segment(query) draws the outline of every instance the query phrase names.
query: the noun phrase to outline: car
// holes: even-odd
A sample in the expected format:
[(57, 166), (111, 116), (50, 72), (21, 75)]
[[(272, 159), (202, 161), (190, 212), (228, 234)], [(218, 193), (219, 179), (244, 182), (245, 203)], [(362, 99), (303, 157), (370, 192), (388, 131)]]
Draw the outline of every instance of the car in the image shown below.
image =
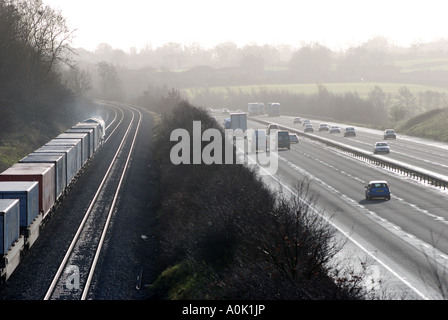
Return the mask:
[(338, 126), (331, 126), (329, 132), (332, 133), (341, 133), (341, 128)]
[(291, 143), (299, 143), (299, 139), (297, 134), (293, 133), (291, 133), (289, 134), (290, 142)]
[(272, 130), (279, 130), (279, 126), (276, 124), (271, 123), (271, 125), (270, 123), (267, 128), (267, 132), (268, 136), (270, 134)]
[(211, 108), (207, 108), (207, 112), (212, 113), (213, 111), (213, 109)]
[(390, 188), (386, 180), (374, 180), (367, 183), (369, 184), (365, 186), (365, 194), (366, 200), (369, 200), (375, 198), (384, 198), (389, 201), (391, 197)]
[(328, 124), (322, 123), (319, 125), (319, 129), (318, 130), (319, 132), (324, 131), (329, 131), (329, 127)]
[(346, 137), (351, 136), (356, 137), (356, 131), (354, 127), (346, 127), (344, 133), (344, 137)]
[(303, 120), (302, 124), (303, 124), (304, 127), (306, 124), (311, 124), (310, 120), (306, 120), (308, 119), (304, 120)]
[(384, 137), (385, 141), (387, 139), (396, 139), (396, 131), (395, 133), (394, 129), (386, 129), (384, 132)]
[(374, 154), (383, 153), (389, 154), (390, 152), (390, 148), (386, 142), (376, 142), (373, 148), (373, 150)]
[(230, 112), (228, 108), (223, 108), (222, 110), (222, 114), (229, 114)]
[(313, 125), (309, 123), (310, 124), (306, 124), (304, 128), (304, 132), (314, 132), (314, 130)]
[(294, 124), (298, 123), (302, 123), (301, 118), (299, 117), (295, 117), (293, 121)]

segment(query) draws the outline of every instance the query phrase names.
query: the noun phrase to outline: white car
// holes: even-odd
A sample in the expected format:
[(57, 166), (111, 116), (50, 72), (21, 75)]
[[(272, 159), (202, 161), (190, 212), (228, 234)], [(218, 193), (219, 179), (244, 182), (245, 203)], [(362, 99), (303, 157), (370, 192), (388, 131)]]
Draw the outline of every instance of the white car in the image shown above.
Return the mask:
[(338, 126), (332, 126), (329, 131), (331, 133), (341, 133), (341, 128)]
[(390, 152), (390, 148), (386, 142), (376, 142), (373, 149), (374, 154), (383, 153), (389, 154)]

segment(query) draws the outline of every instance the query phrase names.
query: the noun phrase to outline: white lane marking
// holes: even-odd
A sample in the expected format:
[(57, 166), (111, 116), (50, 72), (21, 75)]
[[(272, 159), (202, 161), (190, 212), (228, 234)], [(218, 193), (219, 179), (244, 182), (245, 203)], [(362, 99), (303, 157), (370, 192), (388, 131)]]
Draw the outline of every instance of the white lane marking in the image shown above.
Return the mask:
[[(429, 298), (416, 288), (408, 281), (403, 277), (396, 272), (384, 262), (363, 246), (346, 232), (334, 223), (327, 217), (321, 214), (314, 206), (310, 206), (310, 209), (316, 214), (323, 218), (328, 223), (337, 230), (355, 245), (359, 248), (371, 258), (383, 267), (398, 279), (405, 285), (413, 291), (420, 297), (425, 300), (429, 300)], [(262, 170), (273, 179), (277, 181), (280, 185), (290, 192), (293, 196), (300, 197), (291, 188), (279, 180), (270, 173), (262, 167), (258, 167)], [(305, 176), (312, 176), (307, 171)], [(306, 199), (300, 199), (303, 200), (306, 204)], [(312, 180), (318, 180), (317, 178)], [(334, 189), (334, 187), (333, 190), (338, 191)]]

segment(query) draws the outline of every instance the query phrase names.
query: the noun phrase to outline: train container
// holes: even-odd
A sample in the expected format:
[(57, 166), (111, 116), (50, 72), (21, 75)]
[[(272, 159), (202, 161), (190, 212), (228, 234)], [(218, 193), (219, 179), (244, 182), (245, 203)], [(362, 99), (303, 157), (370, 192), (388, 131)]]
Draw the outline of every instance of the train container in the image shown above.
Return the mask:
[(93, 117), (83, 121), (81, 124), (99, 124), (99, 131), (100, 139), (99, 137), (100, 142), (104, 140), (105, 138), (105, 133), (106, 129), (105, 122), (102, 118), (97, 117)]
[(67, 172), (65, 154), (54, 154), (44, 153), (46, 154), (39, 153), (37, 154), (33, 153), (20, 160), (19, 163), (51, 163), (55, 164), (55, 168), (56, 198), (57, 199), (62, 195), (67, 185)]
[(42, 212), (42, 218), (44, 218), (50, 211), (55, 202), (56, 196), (55, 173), (55, 165), (50, 163), (17, 163), (0, 174), (0, 181), (37, 181), (39, 184), (39, 212)]
[(74, 157), (76, 174), (81, 168), (83, 164), (82, 157), (82, 143), (80, 139), (52, 139), (46, 144), (42, 147), (70, 147), (74, 148), (74, 151), (72, 155)]
[(65, 157), (66, 167), (66, 187), (70, 184), (73, 179), (78, 171), (77, 166), (77, 158), (76, 149), (72, 146), (43, 146), (29, 155), (36, 154), (47, 154), (54, 155), (52, 154), (61, 155)]
[(63, 133), (59, 135), (53, 140), (67, 140), (80, 139), (81, 141), (81, 154), (82, 162), (81, 167), (86, 163), (89, 158), (89, 137), (87, 133)]
[(6, 181), (0, 182), (0, 199), (18, 199), (20, 208), (20, 229), (24, 230), (29, 227), (39, 214), (39, 189), (38, 182), (30, 181)]
[(88, 157), (89, 157), (95, 152), (97, 145), (95, 141), (96, 136), (95, 131), (93, 128), (85, 128), (79, 127), (81, 128), (76, 127), (72, 127), (72, 128), (67, 130), (66, 133), (87, 133), (88, 135), (89, 144)]
[(20, 234), (20, 230), (19, 226), (20, 222), (20, 209), (19, 200), (15, 199), (0, 199), (0, 255), (3, 256), (9, 251), (14, 244), (19, 238)]
[(66, 131), (76, 130), (93, 129), (94, 131), (94, 145), (93, 149), (96, 150), (99, 146), (104, 136), (103, 134), (103, 130), (100, 124), (96, 122), (89, 122), (85, 123), (78, 123), (70, 129)]

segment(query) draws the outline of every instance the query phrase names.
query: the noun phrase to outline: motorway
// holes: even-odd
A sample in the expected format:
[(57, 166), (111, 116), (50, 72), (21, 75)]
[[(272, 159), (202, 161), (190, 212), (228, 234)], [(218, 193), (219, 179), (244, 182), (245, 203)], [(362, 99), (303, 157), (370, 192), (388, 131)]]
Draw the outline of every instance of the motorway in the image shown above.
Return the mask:
[[(293, 192), (296, 184), (304, 178), (311, 180), (311, 192), (319, 197), (315, 205), (340, 232), (340, 237), (349, 238), (339, 258), (351, 261), (351, 265), (356, 268), (360, 267), (362, 261), (368, 260), (368, 272), (366, 283), (375, 282), (375, 287), (384, 299), (445, 299), (448, 292), (448, 239), (447, 235), (448, 223), (448, 191), (428, 185), (419, 181), (368, 163), (307, 137), (299, 137), (299, 144), (292, 144), (290, 150), (279, 151), (279, 166), (276, 174), (263, 176), (267, 184)], [(392, 153), (379, 157), (387, 157), (448, 176), (448, 167), (445, 163), (448, 156), (448, 145), (427, 140), (403, 136), (398, 133), (397, 140), (388, 140)], [(317, 132), (320, 121), (311, 120), (316, 130), (314, 134), (372, 152), (374, 143), (383, 139), (382, 131), (367, 129), (356, 127), (357, 137), (344, 138), (342, 134), (330, 134), (326, 132)], [(370, 180), (384, 180), (388, 181), (391, 187), (392, 200), (365, 200), (364, 187)], [(258, 119), (303, 131), (302, 124), (293, 124), (293, 117), (275, 117), (259, 116)], [(248, 121), (248, 127), (255, 129), (265, 129), (267, 125), (254, 121)], [(226, 116), (219, 113), (213, 113), (221, 124)], [(347, 125), (338, 124), (343, 128)]]

